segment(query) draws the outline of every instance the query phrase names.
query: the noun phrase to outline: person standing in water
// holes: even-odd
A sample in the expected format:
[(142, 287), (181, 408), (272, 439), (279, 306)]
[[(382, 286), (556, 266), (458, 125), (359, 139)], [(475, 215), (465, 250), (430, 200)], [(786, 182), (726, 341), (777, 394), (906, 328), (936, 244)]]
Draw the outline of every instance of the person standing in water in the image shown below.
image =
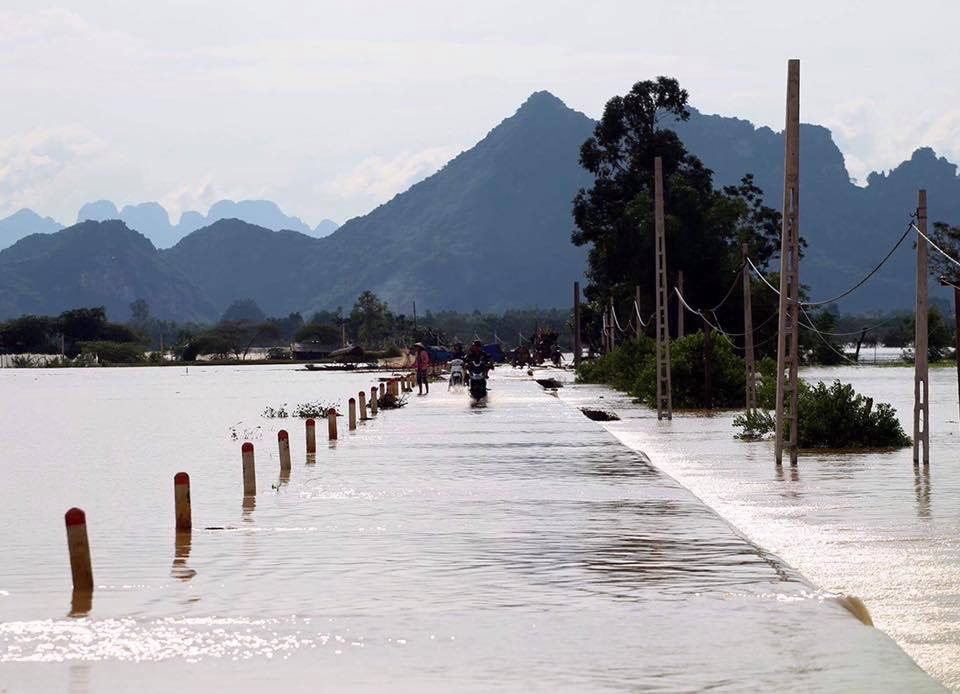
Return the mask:
[(416, 353), (414, 363), (416, 378), (420, 395), (424, 395), (424, 389), (426, 389), (426, 394), (429, 394), (429, 373), (430, 359), (427, 351), (421, 342), (415, 343)]

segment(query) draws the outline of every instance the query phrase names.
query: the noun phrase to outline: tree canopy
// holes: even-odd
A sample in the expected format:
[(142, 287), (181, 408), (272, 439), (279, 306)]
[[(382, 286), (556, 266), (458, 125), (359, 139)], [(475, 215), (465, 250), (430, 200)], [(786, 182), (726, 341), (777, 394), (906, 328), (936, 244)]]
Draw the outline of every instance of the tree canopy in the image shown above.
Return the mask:
[[(677, 134), (664, 124), (688, 120), (687, 93), (674, 78), (662, 77), (636, 83), (627, 95), (610, 98), (592, 136), (581, 147), (580, 162), (596, 179), (591, 189), (581, 189), (572, 204), (576, 228), (571, 237), (575, 245), (589, 245), (586, 297), (597, 306), (611, 298), (631, 308), (635, 285), (640, 287), (642, 304), (650, 311), (654, 303), (654, 159), (660, 156), (663, 164), (668, 284), (674, 287), (678, 270), (684, 273), (684, 296), (693, 307), (715, 307), (733, 283), (740, 265), (741, 243), (747, 243), (750, 257), (763, 269), (778, 251), (780, 213), (763, 205), (762, 193), (748, 173), (739, 185), (717, 190), (713, 188), (712, 172), (687, 150)], [(740, 307), (728, 305), (715, 317), (739, 326)]]

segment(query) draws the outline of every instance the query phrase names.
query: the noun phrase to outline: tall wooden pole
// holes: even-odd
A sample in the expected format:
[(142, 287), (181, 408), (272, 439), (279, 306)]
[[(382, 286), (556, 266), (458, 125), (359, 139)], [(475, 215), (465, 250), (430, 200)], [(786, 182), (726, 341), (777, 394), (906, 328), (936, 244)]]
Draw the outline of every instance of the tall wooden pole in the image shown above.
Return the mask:
[[(640, 286), (636, 284), (635, 289), (634, 309), (635, 317), (635, 338), (638, 343), (641, 338), (643, 327), (640, 321)], [(957, 335), (960, 335), (959, 331)], [(957, 354), (960, 354), (959, 350)]]
[[(677, 305), (677, 335), (678, 339), (684, 337), (685, 332), (684, 329), (684, 308), (682, 303), (678, 298)], [(682, 296), (684, 292), (683, 272), (678, 270), (677, 287)]]
[(791, 465), (796, 465), (798, 452), (797, 406), (798, 402), (799, 292), (799, 120), (800, 98), (800, 61), (792, 58), (788, 63), (787, 96), (786, 100), (784, 190), (782, 226), (779, 312), (776, 403), (775, 436), (775, 456), (777, 466), (782, 465), (784, 448), (787, 449)]
[[(955, 356), (958, 379), (958, 396), (960, 396), (960, 287), (954, 285), (954, 300), (955, 322)], [(958, 403), (960, 403), (960, 397), (958, 397)]]
[(741, 250), (742, 259), (743, 289), (744, 333), (744, 346), (746, 371), (745, 375), (746, 385), (745, 410), (748, 414), (756, 410), (756, 376), (753, 331), (751, 294), (751, 284), (749, 266), (747, 262), (748, 254), (748, 245), (743, 242)]
[(654, 162), (655, 174), (655, 231), (656, 303), (655, 307), (657, 323), (656, 330), (657, 396), (657, 405), (658, 421), (664, 418), (672, 419), (672, 399), (670, 357), (670, 340), (668, 314), (666, 267), (666, 260), (662, 162), (661, 157), (656, 157)]
[[(929, 464), (929, 427), (928, 386), (928, 310), (927, 306), (928, 282), (928, 251), (926, 239), (920, 236), (917, 240), (916, 308), (915, 323), (915, 390), (913, 444), (913, 461), (915, 466), (922, 462), (925, 467)], [(918, 227), (922, 235), (927, 235), (927, 198), (925, 190), (920, 190), (918, 197)]]
[(574, 357), (573, 359), (575, 368), (579, 367), (582, 356), (581, 333), (580, 298), (580, 287), (579, 282), (574, 282)]
[(616, 339), (617, 333), (614, 304), (614, 300), (612, 296), (609, 299), (609, 319), (608, 323), (609, 329), (609, 348), (612, 353), (616, 346)]

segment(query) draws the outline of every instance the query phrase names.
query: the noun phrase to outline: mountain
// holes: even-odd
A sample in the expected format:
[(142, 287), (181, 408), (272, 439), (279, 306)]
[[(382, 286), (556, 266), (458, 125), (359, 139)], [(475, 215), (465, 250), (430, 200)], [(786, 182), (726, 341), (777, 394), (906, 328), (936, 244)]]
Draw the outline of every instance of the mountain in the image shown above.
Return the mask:
[(370, 288), (399, 312), (410, 314), (415, 300), (419, 307), (498, 310), (513, 307), (549, 307), (568, 304), (572, 280), (582, 278), (586, 250), (571, 245), (571, 201), (580, 187), (590, 184), (590, 177), (578, 164), (578, 148), (595, 123), (547, 92), (537, 92), (470, 150), (460, 154), (436, 173), (364, 216), (349, 221), (324, 240), (320, 252), (311, 257), (303, 269), (309, 280), (307, 306), (312, 309), (351, 305), (359, 293)]
[[(960, 224), (960, 180), (957, 176), (957, 167), (927, 148), (917, 149), (909, 159), (888, 173), (871, 173), (864, 188), (856, 185), (850, 179), (842, 155), (829, 130), (819, 125), (801, 124), (800, 135), (800, 232), (808, 244), (800, 269), (801, 281), (809, 286), (812, 301), (835, 297), (856, 283), (879, 262), (900, 237), (917, 205), (917, 189), (927, 188), (929, 200), (928, 220)], [(782, 210), (783, 162), (783, 134), (739, 119), (692, 112), (690, 120), (674, 126), (688, 148), (715, 172), (715, 185), (734, 185), (745, 172), (753, 173), (758, 186), (764, 190), (766, 204)], [(909, 237), (867, 285), (842, 300), (839, 305), (847, 311), (913, 307), (915, 300), (915, 255)], [(931, 287), (933, 295), (945, 295), (935, 282)]]
[(170, 249), (160, 252), (161, 257), (171, 266), (176, 267), (191, 283), (212, 300), (221, 311), (237, 298), (252, 297), (268, 315), (280, 315), (301, 308), (309, 279), (303, 268), (305, 260), (322, 252), (322, 241), (299, 232), (286, 230), (274, 231), (236, 219), (223, 219), (190, 234)]
[(61, 230), (64, 226), (50, 217), (43, 217), (31, 210), (25, 208), (5, 218), (0, 220), (0, 249), (10, 246), (21, 239), (32, 234), (46, 234)]
[(212, 301), (163, 258), (143, 235), (131, 230), (121, 220), (86, 221), (56, 232), (29, 236), (0, 252), (0, 317), (33, 314), (55, 315), (70, 308), (104, 305), (112, 320), (124, 320), (130, 316), (129, 304), (137, 298), (144, 298), (149, 302), (152, 314), (163, 319), (210, 321), (217, 319), (219, 311)]
[(82, 205), (76, 221), (120, 219), (129, 227), (143, 234), (159, 249), (169, 248), (189, 234), (222, 219), (239, 219), (272, 230), (292, 230), (319, 238), (330, 234), (337, 228), (337, 224), (326, 218), (312, 229), (298, 217), (285, 214), (276, 203), (268, 200), (246, 200), (236, 201), (224, 199), (213, 204), (206, 215), (196, 211), (183, 212), (177, 224), (172, 224), (167, 210), (156, 201), (123, 206), (121, 210), (110, 200), (100, 200)]
[[(215, 319), (234, 299), (250, 297), (271, 314), (350, 306), (361, 292), (369, 288), (387, 301), (395, 312), (410, 314), (415, 300), (419, 309), (497, 310), (515, 307), (569, 306), (571, 282), (583, 276), (586, 250), (570, 244), (572, 197), (591, 180), (578, 164), (578, 150), (596, 123), (547, 92), (537, 92), (472, 148), (457, 156), (439, 171), (364, 216), (356, 218), (318, 239), (335, 225), (324, 221), (313, 230), (267, 201), (224, 201), (213, 206), (208, 215), (187, 211), (173, 227), (163, 207), (153, 202), (117, 209), (109, 200), (84, 205), (80, 217), (128, 219), (128, 223), (81, 224), (59, 232), (28, 236), (0, 254), (0, 319), (22, 311), (58, 312), (69, 306), (107, 304), (115, 318), (122, 318), (133, 298), (146, 298), (154, 314), (182, 319), (206, 316)], [(960, 224), (960, 182), (955, 165), (924, 147), (891, 171), (872, 173), (862, 188), (851, 181), (841, 152), (826, 127), (801, 125), (801, 233), (808, 243), (800, 274), (814, 300), (833, 297), (860, 280), (884, 255), (903, 232), (916, 205), (917, 188), (926, 187), (930, 201), (929, 220)], [(689, 121), (673, 125), (692, 152), (714, 171), (716, 186), (735, 184), (750, 171), (772, 207), (782, 207), (783, 134), (738, 119), (693, 111)], [(909, 238), (871, 282), (840, 302), (844, 310), (909, 308), (914, 302), (915, 255)], [(160, 250), (127, 226), (139, 226), (150, 239), (166, 233)], [(213, 219), (234, 212), (256, 218), (260, 225), (239, 218)], [(28, 211), (17, 214), (34, 223), (39, 218)], [(267, 224), (297, 227), (275, 232)]]

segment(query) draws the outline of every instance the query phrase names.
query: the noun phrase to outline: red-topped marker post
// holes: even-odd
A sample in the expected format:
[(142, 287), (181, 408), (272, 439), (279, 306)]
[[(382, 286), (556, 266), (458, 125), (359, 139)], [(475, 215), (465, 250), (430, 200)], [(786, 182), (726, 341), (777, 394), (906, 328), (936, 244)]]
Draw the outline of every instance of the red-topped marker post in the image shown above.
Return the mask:
[(337, 421), (337, 413), (336, 408), (331, 407), (327, 412), (328, 430), (328, 436), (329, 440), (338, 440)]
[(309, 454), (316, 454), (316, 424), (313, 418), (307, 419), (305, 424), (306, 428), (306, 452)]
[(256, 480), (255, 471), (254, 448), (253, 444), (249, 442), (245, 442), (242, 446), (242, 459), (244, 496), (248, 496), (252, 497), (256, 495)]
[(75, 507), (68, 510), (65, 515), (65, 523), (74, 592), (92, 592), (94, 587), (90, 553), (85, 514), (81, 509)]
[(176, 532), (190, 532), (192, 528), (192, 517), (190, 491), (190, 480), (189, 475), (185, 472), (178, 472), (174, 477), (175, 515)]
[(278, 433), (278, 441), (280, 464), (281, 471), (290, 471), (291, 467), (291, 458), (288, 432), (285, 430), (280, 430)]
[(357, 406), (356, 399), (350, 398), (348, 402), (348, 426), (350, 431), (356, 430), (357, 425)]

